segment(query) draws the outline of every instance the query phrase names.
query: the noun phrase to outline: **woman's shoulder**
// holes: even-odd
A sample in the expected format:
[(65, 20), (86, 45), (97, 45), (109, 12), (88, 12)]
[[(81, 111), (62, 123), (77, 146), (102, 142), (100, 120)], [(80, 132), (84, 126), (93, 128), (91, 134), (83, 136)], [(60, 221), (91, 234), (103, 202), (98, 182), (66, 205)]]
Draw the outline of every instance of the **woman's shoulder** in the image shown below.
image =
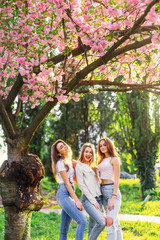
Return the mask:
[(80, 168), (81, 170), (85, 170), (90, 169), (90, 166), (86, 164), (79, 161), (77, 161), (76, 166), (76, 168)]
[(63, 159), (59, 159), (56, 164), (56, 168), (57, 167), (65, 165), (64, 162), (64, 160)]
[(76, 162), (76, 167), (77, 167), (81, 168), (83, 165), (83, 163), (79, 161)]
[(118, 157), (111, 157), (111, 163), (114, 164), (121, 162), (120, 161)]

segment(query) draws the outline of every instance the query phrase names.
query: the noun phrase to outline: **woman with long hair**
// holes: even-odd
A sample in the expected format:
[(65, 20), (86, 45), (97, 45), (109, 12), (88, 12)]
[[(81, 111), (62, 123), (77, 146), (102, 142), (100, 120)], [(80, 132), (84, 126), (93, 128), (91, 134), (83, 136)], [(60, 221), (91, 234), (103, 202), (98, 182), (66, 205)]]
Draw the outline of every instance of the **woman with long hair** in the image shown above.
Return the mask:
[(97, 152), (98, 156), (98, 167), (100, 175), (101, 181), (101, 190), (103, 198), (103, 203), (105, 210), (107, 214), (107, 240), (121, 240), (123, 239), (121, 227), (118, 218), (118, 214), (120, 209), (121, 201), (121, 194), (119, 190), (120, 168), (120, 160), (116, 151), (115, 148), (114, 143), (108, 138), (104, 137), (99, 140)]
[(88, 240), (96, 240), (106, 225), (106, 221), (105, 216), (102, 212), (101, 208), (102, 206), (102, 200), (100, 188), (100, 182), (95, 172), (93, 167), (95, 158), (95, 154), (94, 147), (91, 143), (86, 143), (82, 146), (79, 158), (79, 160), (76, 164), (76, 172), (77, 182), (79, 187), (82, 192), (82, 195), (81, 200), (84, 208), (89, 215), (88, 234)]
[(71, 149), (65, 142), (61, 140), (57, 140), (52, 146), (51, 149), (52, 169), (55, 176), (56, 181), (59, 183), (58, 189), (56, 197), (59, 205), (62, 209), (61, 218), (61, 222), (59, 240), (66, 240), (71, 222), (72, 218), (73, 219), (77, 222), (77, 227), (75, 235), (75, 240), (83, 240), (85, 228), (87, 223), (86, 217), (82, 214), (83, 207), (77, 196), (74, 191), (74, 185), (73, 181), (74, 173), (74, 168), (72, 167), (71, 156), (72, 158), (72, 153)]

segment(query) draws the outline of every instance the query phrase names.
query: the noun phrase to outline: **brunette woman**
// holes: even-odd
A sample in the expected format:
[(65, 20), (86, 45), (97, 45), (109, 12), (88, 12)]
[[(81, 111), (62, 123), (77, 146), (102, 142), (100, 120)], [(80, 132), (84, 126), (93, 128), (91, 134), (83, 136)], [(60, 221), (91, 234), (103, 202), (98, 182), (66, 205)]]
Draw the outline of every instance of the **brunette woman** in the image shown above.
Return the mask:
[(57, 194), (57, 201), (59, 205), (62, 209), (61, 218), (61, 222), (59, 240), (66, 240), (67, 238), (68, 232), (71, 222), (72, 218), (73, 219), (78, 223), (75, 235), (75, 240), (83, 240), (85, 228), (87, 223), (86, 217), (83, 215), (82, 211), (83, 207), (77, 196), (74, 191), (73, 179), (74, 173), (74, 169), (72, 166), (71, 162), (72, 152), (70, 148), (65, 142), (61, 140), (58, 140), (52, 145), (51, 150), (52, 168), (56, 179), (59, 184)]
[(82, 196), (81, 200), (84, 208), (89, 215), (88, 236), (88, 240), (96, 240), (106, 225), (106, 220), (104, 215), (101, 210), (102, 202), (102, 200), (100, 188), (100, 182), (95, 172), (92, 168), (93, 167), (95, 154), (93, 145), (89, 143), (87, 143), (82, 146), (81, 152), (79, 158), (79, 162), (77, 162), (76, 167), (76, 172), (77, 182), (79, 187), (82, 192)]
[(118, 218), (118, 214), (120, 209), (121, 201), (121, 194), (119, 190), (120, 167), (120, 161), (117, 153), (116, 152), (115, 147), (112, 141), (108, 138), (104, 137), (99, 140), (97, 154), (98, 152), (98, 168), (100, 173), (101, 183), (101, 190), (103, 198), (103, 204), (105, 209), (107, 213), (107, 240), (123, 240), (121, 227)]

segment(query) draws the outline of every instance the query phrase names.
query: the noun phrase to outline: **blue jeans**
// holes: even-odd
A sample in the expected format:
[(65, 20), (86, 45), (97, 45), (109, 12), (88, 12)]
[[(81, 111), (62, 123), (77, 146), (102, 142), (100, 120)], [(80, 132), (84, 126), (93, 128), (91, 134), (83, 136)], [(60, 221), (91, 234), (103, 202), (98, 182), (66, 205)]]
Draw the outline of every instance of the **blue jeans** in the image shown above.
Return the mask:
[[(88, 233), (88, 240), (96, 240), (104, 228), (105, 228), (106, 224), (105, 219), (105, 215), (99, 210), (89, 201), (85, 195), (82, 195), (82, 196), (81, 200), (84, 208), (89, 215)], [(102, 197), (100, 196), (101, 197), (96, 197), (96, 199), (100, 206), (102, 207)]]
[(107, 240), (121, 240), (123, 239), (121, 227), (118, 218), (118, 214), (120, 209), (121, 203), (121, 194), (119, 190), (118, 191), (115, 202), (114, 210), (113, 208), (110, 212), (110, 210), (108, 210), (108, 204), (110, 200), (112, 197), (114, 185), (108, 185), (107, 183), (102, 185), (101, 186), (101, 190), (103, 198), (103, 205), (105, 210), (107, 214), (107, 217), (111, 217), (113, 220), (113, 225), (109, 226), (107, 226)]
[(60, 184), (58, 187), (57, 196), (56, 196), (58, 204), (62, 208), (61, 219), (60, 233), (59, 240), (67, 240), (67, 237), (72, 218), (73, 219), (78, 223), (75, 235), (75, 240), (83, 240), (85, 228), (87, 223), (86, 217), (83, 214), (77, 207), (74, 201), (70, 195), (65, 185), (66, 184)]

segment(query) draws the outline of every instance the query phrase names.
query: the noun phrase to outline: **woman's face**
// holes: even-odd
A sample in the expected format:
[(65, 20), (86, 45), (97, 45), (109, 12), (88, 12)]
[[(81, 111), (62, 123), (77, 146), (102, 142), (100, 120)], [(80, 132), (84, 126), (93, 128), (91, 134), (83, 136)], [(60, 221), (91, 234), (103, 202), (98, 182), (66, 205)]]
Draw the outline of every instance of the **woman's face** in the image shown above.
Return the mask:
[(99, 146), (100, 152), (104, 154), (108, 152), (108, 149), (104, 140), (101, 140)]
[(83, 158), (84, 161), (87, 162), (91, 161), (93, 157), (93, 152), (91, 148), (92, 147), (86, 147), (84, 151)]
[(69, 151), (69, 149), (67, 145), (62, 142), (59, 142), (56, 147), (58, 152), (59, 152), (59, 154), (63, 156), (67, 156)]

